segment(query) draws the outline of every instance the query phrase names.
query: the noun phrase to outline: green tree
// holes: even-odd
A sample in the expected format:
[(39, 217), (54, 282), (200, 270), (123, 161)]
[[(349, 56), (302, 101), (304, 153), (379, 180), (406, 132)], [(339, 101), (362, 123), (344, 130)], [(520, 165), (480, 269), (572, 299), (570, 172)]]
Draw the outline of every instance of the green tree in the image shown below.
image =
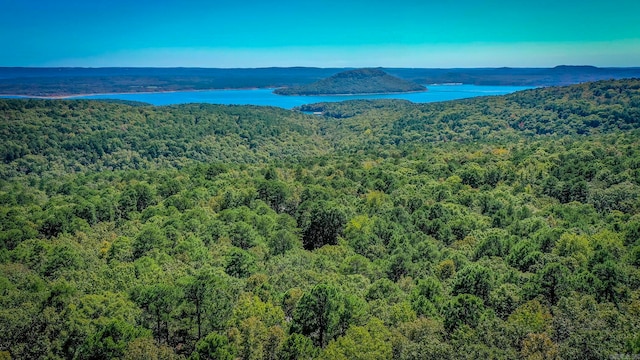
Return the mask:
[(260, 182), (257, 187), (257, 190), (259, 198), (266, 202), (273, 210), (279, 213), (285, 212), (289, 212), (294, 209), (288, 208), (289, 203), (288, 201), (291, 196), (291, 192), (286, 183), (275, 180), (266, 180)]
[(58, 242), (52, 247), (51, 247), (45, 264), (44, 265), (44, 274), (47, 276), (53, 276), (61, 272), (77, 270), (83, 266), (84, 261), (77, 245), (70, 241), (65, 239)]
[(479, 297), (484, 300), (488, 300), (488, 297), (494, 285), (492, 276), (490, 270), (482, 265), (474, 264), (470, 264), (458, 271), (453, 279), (452, 294), (471, 294)]
[(290, 231), (284, 230), (279, 230), (272, 236), (268, 240), (268, 244), (272, 254), (275, 255), (281, 255), (292, 249), (301, 247), (301, 243), (300, 239), (298, 235)]
[(214, 289), (214, 282), (212, 274), (206, 269), (202, 269), (194, 276), (188, 276), (180, 280), (183, 290), (184, 298), (189, 304), (193, 306), (193, 314), (195, 318), (197, 329), (197, 339), (200, 340), (202, 336), (203, 317), (206, 311), (206, 305), (207, 299), (211, 297), (211, 293)]
[(549, 309), (536, 300), (532, 300), (525, 303), (519, 307), (508, 317), (507, 326), (508, 330), (515, 336), (514, 345), (521, 344), (522, 341), (525, 341), (528, 334), (543, 333), (551, 333), (552, 317)]
[(250, 253), (244, 250), (237, 248), (232, 248), (227, 258), (227, 263), (225, 269), (226, 273), (232, 276), (243, 278), (249, 277), (255, 270), (255, 257)]
[(310, 360), (315, 358), (318, 351), (316, 347), (313, 344), (312, 340), (305, 336), (297, 333), (293, 333), (285, 339), (279, 352), (278, 359), (283, 360)]
[(626, 278), (625, 274), (619, 265), (612, 260), (608, 260), (603, 263), (595, 265), (592, 272), (597, 278), (599, 280), (596, 293), (601, 300), (613, 302), (613, 303), (617, 304), (627, 299), (628, 295), (628, 289), (626, 286)]
[(148, 331), (136, 327), (130, 324), (121, 321), (113, 320), (103, 326), (94, 334), (88, 338), (80, 350), (79, 355), (79, 359), (109, 359), (122, 358), (125, 354), (127, 347), (134, 339), (151, 335)]
[(299, 333), (311, 338), (316, 346), (325, 347), (329, 341), (339, 335), (340, 327), (340, 319), (344, 310), (343, 297), (335, 287), (325, 284), (321, 284), (315, 286), (309, 293), (305, 293), (299, 301), (294, 313), (291, 328), (291, 333)]
[(48, 238), (51, 238), (63, 233), (72, 233), (79, 228), (79, 224), (76, 220), (77, 218), (74, 214), (73, 210), (69, 205), (64, 207), (55, 207), (48, 210), (43, 216), (39, 231), (42, 235)]
[(559, 359), (558, 347), (549, 337), (546, 333), (539, 334), (533, 333), (529, 333), (522, 343), (522, 349), (520, 354), (523, 359), (530, 360), (544, 359), (547, 360), (554, 360)]
[(161, 250), (167, 245), (168, 241), (165, 235), (157, 226), (156, 224), (146, 224), (136, 238), (134, 240), (132, 245), (134, 258), (137, 259), (143, 256), (148, 252), (154, 249)]
[(509, 241), (508, 235), (506, 231), (495, 231), (498, 229), (492, 229), (492, 231), (489, 231), (483, 234), (483, 238), (480, 243), (476, 248), (475, 258), (480, 259), (485, 256), (490, 257), (495, 256), (500, 257), (504, 257), (508, 252)]
[(278, 214), (276, 221), (276, 226), (272, 235), (267, 238), (267, 243), (271, 251), (271, 255), (281, 255), (294, 248), (301, 248), (302, 244), (300, 230), (297, 226), (296, 220), (291, 216), (287, 214)]
[(197, 342), (195, 351), (191, 355), (190, 359), (195, 360), (233, 360), (235, 357), (235, 351), (233, 347), (229, 342), (229, 340), (226, 336), (213, 332)]
[(334, 359), (338, 360), (359, 359), (388, 359), (392, 358), (392, 354), (391, 331), (385, 327), (383, 323), (378, 319), (372, 318), (365, 327), (353, 326), (348, 329), (345, 335), (331, 342), (324, 351), (320, 355), (320, 359)]
[(484, 178), (486, 173), (486, 169), (475, 163), (464, 164), (464, 167), (460, 170), (459, 175), (463, 183), (472, 187), (476, 188), (480, 186), (484, 182)]
[(305, 214), (303, 222), (303, 239), (304, 249), (311, 250), (327, 245), (336, 245), (338, 236), (341, 234), (346, 221), (345, 213), (337, 207), (329, 202), (319, 201), (311, 206), (310, 210)]
[(180, 289), (171, 284), (161, 283), (159, 284), (148, 285), (134, 288), (132, 292), (132, 297), (135, 303), (138, 304), (153, 321), (155, 329), (154, 334), (158, 342), (162, 341), (167, 344), (170, 342), (170, 322), (172, 319), (172, 314), (176, 309), (182, 296)]
[(173, 349), (165, 345), (157, 345), (153, 339), (149, 337), (140, 338), (139, 336), (128, 344), (123, 360), (180, 360), (185, 358), (174, 353)]
[(467, 325), (471, 327), (476, 327), (484, 310), (484, 305), (481, 299), (473, 295), (467, 294), (461, 294), (454, 297), (446, 303), (443, 310), (444, 324), (445, 328), (448, 332), (452, 332), (461, 325)]
[(520, 304), (522, 300), (521, 289), (514, 284), (509, 283), (505, 283), (492, 290), (489, 296), (489, 304), (495, 311), (497, 316), (505, 320)]
[(529, 298), (533, 298), (538, 295), (544, 296), (550, 304), (554, 304), (563, 296), (567, 294), (570, 289), (570, 285), (568, 279), (569, 270), (563, 265), (555, 261), (544, 266), (541, 270), (537, 272), (533, 278), (525, 287), (525, 293), (528, 293)]
[(511, 266), (515, 267), (524, 272), (529, 271), (530, 268), (540, 263), (542, 259), (543, 254), (531, 240), (523, 240), (518, 242), (514, 245), (506, 259)]
[(411, 293), (411, 305), (418, 315), (433, 316), (437, 314), (437, 306), (441, 306), (443, 299), (442, 300), (443, 290), (442, 285), (439, 280), (433, 277), (428, 277), (419, 280), (416, 286)]
[(121, 193), (118, 202), (118, 209), (120, 216), (126, 219), (129, 217), (129, 213), (134, 211), (141, 212), (149, 206), (155, 204), (155, 195), (154, 191), (148, 183), (140, 182), (129, 186)]

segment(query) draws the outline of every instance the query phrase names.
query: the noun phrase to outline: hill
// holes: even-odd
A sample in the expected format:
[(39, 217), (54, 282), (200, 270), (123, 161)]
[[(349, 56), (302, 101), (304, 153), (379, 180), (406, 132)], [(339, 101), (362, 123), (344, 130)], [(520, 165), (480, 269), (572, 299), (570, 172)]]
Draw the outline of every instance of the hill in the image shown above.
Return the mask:
[(276, 89), (274, 93), (281, 95), (322, 95), (367, 94), (396, 93), (426, 91), (426, 87), (390, 75), (379, 69), (358, 69), (341, 72), (330, 77), (310, 84), (293, 87)]
[(438, 359), (606, 359), (640, 352), (640, 80), (618, 80), (530, 90), (509, 95), (430, 104), (415, 104), (405, 101), (354, 101), (313, 105), (323, 117), (270, 107), (190, 104), (162, 107), (80, 100), (0, 100), (0, 359), (341, 359), (352, 358), (409, 360), (429, 355)]

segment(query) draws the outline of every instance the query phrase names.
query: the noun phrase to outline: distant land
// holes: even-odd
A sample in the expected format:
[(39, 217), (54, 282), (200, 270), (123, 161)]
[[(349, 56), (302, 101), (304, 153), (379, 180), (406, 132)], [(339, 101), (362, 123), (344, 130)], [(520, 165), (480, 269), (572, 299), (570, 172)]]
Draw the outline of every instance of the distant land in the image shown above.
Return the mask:
[[(159, 92), (225, 89), (269, 88), (294, 87), (313, 83), (353, 68), (308, 68), (304, 67), (239, 69), (191, 68), (5, 68), (0, 67), (0, 95), (17, 95), (39, 97), (57, 97), (82, 94)], [(497, 68), (431, 69), (409, 68), (380, 68), (385, 72), (392, 76), (419, 84), (460, 83), (478, 85), (549, 86), (575, 84), (589, 81), (630, 78), (640, 78), (640, 67), (626, 68), (600, 68), (589, 66), (558, 66), (553, 68)]]
[(344, 71), (313, 83), (299, 86), (279, 88), (274, 91), (275, 94), (282, 95), (343, 95), (366, 94), (401, 93), (427, 91), (426, 87), (418, 84), (395, 76), (391, 76), (381, 69), (366, 68)]

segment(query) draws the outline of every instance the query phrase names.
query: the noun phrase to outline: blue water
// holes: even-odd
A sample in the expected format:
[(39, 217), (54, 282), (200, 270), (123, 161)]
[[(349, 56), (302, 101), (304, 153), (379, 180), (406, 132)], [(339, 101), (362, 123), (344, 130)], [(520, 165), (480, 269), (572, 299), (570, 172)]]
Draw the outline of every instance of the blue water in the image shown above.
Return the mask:
[(190, 103), (201, 103), (274, 106), (289, 109), (301, 105), (322, 102), (333, 102), (360, 99), (402, 99), (417, 103), (437, 102), (482, 96), (501, 95), (532, 88), (521, 86), (487, 86), (465, 85), (427, 85), (429, 91), (417, 93), (336, 96), (284, 96), (272, 94), (273, 89), (223, 90), (197, 91), (185, 91), (161, 93), (106, 94), (102, 95), (77, 96), (69, 97), (69, 99), (115, 99), (145, 102), (155, 105), (168, 105)]

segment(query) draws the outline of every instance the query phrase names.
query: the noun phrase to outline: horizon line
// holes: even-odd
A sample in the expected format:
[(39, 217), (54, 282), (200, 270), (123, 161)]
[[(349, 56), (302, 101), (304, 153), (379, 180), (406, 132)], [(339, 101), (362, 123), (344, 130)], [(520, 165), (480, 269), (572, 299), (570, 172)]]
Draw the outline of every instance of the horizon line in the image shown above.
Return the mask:
[(506, 66), (452, 67), (426, 67), (370, 66), (354, 66), (332, 67), (310, 66), (269, 66), (247, 67), (213, 67), (191, 66), (0, 66), (0, 69), (209, 69), (232, 70), (248, 70), (271, 69), (365, 69), (363, 68), (372, 69), (376, 68), (387, 69), (425, 69), (440, 70), (489, 69), (552, 69), (565, 67), (572, 68), (586, 68), (609, 69), (636, 69), (640, 68), (640, 64), (636, 66), (600, 66), (584, 64), (560, 64), (553, 66)]

